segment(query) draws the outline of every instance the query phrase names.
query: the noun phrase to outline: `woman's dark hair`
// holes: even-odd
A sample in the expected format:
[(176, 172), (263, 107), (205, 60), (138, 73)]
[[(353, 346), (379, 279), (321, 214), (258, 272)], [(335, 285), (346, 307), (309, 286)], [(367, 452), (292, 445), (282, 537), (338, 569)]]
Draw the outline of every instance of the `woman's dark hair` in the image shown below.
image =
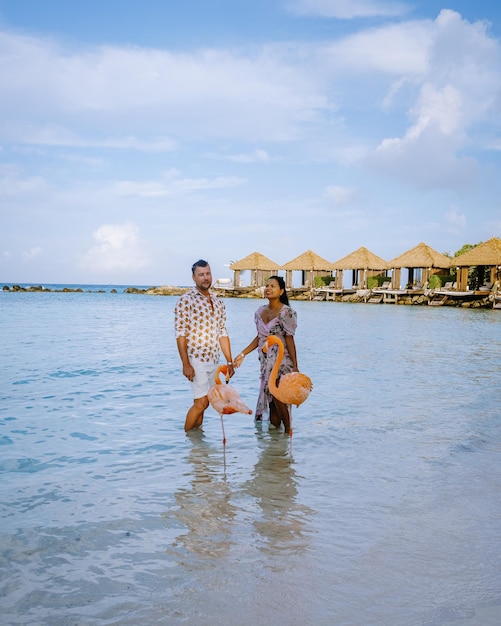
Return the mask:
[(289, 302), (288, 297), (286, 291), (286, 287), (284, 279), (282, 277), (275, 275), (268, 277), (268, 281), (272, 279), (276, 281), (277, 281), (278, 284), (280, 289), (283, 289), (283, 293), (280, 296), (280, 302), (281, 302), (286, 305), (289, 305)]

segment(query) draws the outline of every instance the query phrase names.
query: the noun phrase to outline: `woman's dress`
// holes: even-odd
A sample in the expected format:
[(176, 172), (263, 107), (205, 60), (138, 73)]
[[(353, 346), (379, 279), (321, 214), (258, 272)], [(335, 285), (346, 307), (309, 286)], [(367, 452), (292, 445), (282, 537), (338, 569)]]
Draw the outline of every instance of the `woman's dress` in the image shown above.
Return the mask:
[(260, 365), (260, 387), (255, 414), (257, 420), (261, 419), (262, 415), (269, 412), (269, 405), (273, 398), (268, 389), (268, 381), (277, 357), (277, 346), (273, 345), (265, 354), (262, 349), (264, 344), (269, 335), (277, 335), (282, 341), (285, 349), (284, 356), (280, 365), (278, 379), (283, 375), (293, 371), (293, 363), (287, 349), (285, 338), (288, 335), (293, 337), (297, 326), (297, 316), (295, 311), (287, 305), (283, 305), (277, 317), (273, 318), (269, 323), (265, 323), (262, 318), (262, 313), (266, 306), (264, 305), (256, 310), (255, 315), (255, 322), (257, 330), (258, 344), (258, 353)]

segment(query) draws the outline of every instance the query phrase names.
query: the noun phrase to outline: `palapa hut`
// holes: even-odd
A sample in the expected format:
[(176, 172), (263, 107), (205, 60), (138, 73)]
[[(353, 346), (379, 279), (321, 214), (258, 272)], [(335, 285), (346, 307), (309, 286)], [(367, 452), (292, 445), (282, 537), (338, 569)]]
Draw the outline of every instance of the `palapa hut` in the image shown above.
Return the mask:
[(478, 272), (479, 288), (485, 281), (492, 286), (497, 281), (501, 281), (501, 239), (495, 237), (476, 246), (452, 260), (452, 264), (456, 267), (457, 274), (456, 278), (458, 291), (463, 291), (467, 289), (469, 268), (474, 267), (478, 267)]
[(250, 287), (259, 287), (263, 286), (270, 275), (276, 274), (280, 267), (279, 265), (258, 252), (254, 252), (239, 261), (230, 264), (230, 269), (234, 271), (234, 287), (240, 287), (241, 278), (240, 273), (246, 270), (250, 270), (251, 274)]
[[(420, 282), (422, 287), (428, 282), (431, 275), (436, 274), (441, 274), (440, 270), (449, 269), (451, 265), (451, 260), (446, 256), (438, 252), (426, 244), (422, 242), (420, 244), (389, 261), (387, 265), (392, 271), (392, 289), (400, 289), (401, 271), (402, 268), (408, 268), (408, 286), (420, 286), (415, 284)], [(421, 269), (420, 273), (414, 271)]]
[(286, 271), (286, 288), (293, 288), (292, 271), (301, 271), (302, 275), (301, 282), (301, 287), (314, 288), (314, 280), (316, 276), (328, 276), (332, 274), (332, 264), (311, 250), (309, 250), (283, 265), (281, 269)]
[(352, 285), (362, 289), (367, 289), (367, 277), (385, 272), (387, 268), (387, 264), (385, 260), (371, 252), (367, 248), (362, 246), (353, 252), (333, 263), (332, 266), (336, 272), (335, 289), (343, 289), (343, 270), (352, 270)]

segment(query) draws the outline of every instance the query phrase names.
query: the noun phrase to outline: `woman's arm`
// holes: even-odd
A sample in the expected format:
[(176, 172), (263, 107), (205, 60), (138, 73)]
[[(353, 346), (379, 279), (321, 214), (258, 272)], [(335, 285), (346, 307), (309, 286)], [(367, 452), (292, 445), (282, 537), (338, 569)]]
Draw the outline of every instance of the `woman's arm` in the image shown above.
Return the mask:
[(294, 337), (291, 335), (286, 335), (285, 338), (286, 347), (293, 364), (293, 370), (297, 372), (298, 371), (296, 347)]
[(251, 352), (258, 348), (258, 337), (257, 335), (245, 349), (235, 358), (234, 363), (235, 367), (239, 367), (242, 363), (245, 357)]

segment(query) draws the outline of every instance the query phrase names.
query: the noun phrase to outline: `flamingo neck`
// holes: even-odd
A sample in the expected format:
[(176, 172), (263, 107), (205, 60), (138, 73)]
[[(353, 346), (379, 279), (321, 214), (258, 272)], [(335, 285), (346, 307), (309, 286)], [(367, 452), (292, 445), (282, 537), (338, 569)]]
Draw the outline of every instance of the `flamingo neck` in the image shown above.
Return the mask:
[(228, 373), (228, 369), (226, 365), (222, 365), (218, 367), (214, 376), (215, 383), (220, 386), (222, 383), (220, 379), (220, 374), (224, 374), (226, 377)]
[(275, 390), (277, 389), (276, 382), (278, 376), (279, 368), (283, 358), (284, 354), (284, 349), (282, 341), (275, 339), (271, 342), (277, 344), (278, 352), (276, 360), (270, 374), (268, 385), (269, 388)]

